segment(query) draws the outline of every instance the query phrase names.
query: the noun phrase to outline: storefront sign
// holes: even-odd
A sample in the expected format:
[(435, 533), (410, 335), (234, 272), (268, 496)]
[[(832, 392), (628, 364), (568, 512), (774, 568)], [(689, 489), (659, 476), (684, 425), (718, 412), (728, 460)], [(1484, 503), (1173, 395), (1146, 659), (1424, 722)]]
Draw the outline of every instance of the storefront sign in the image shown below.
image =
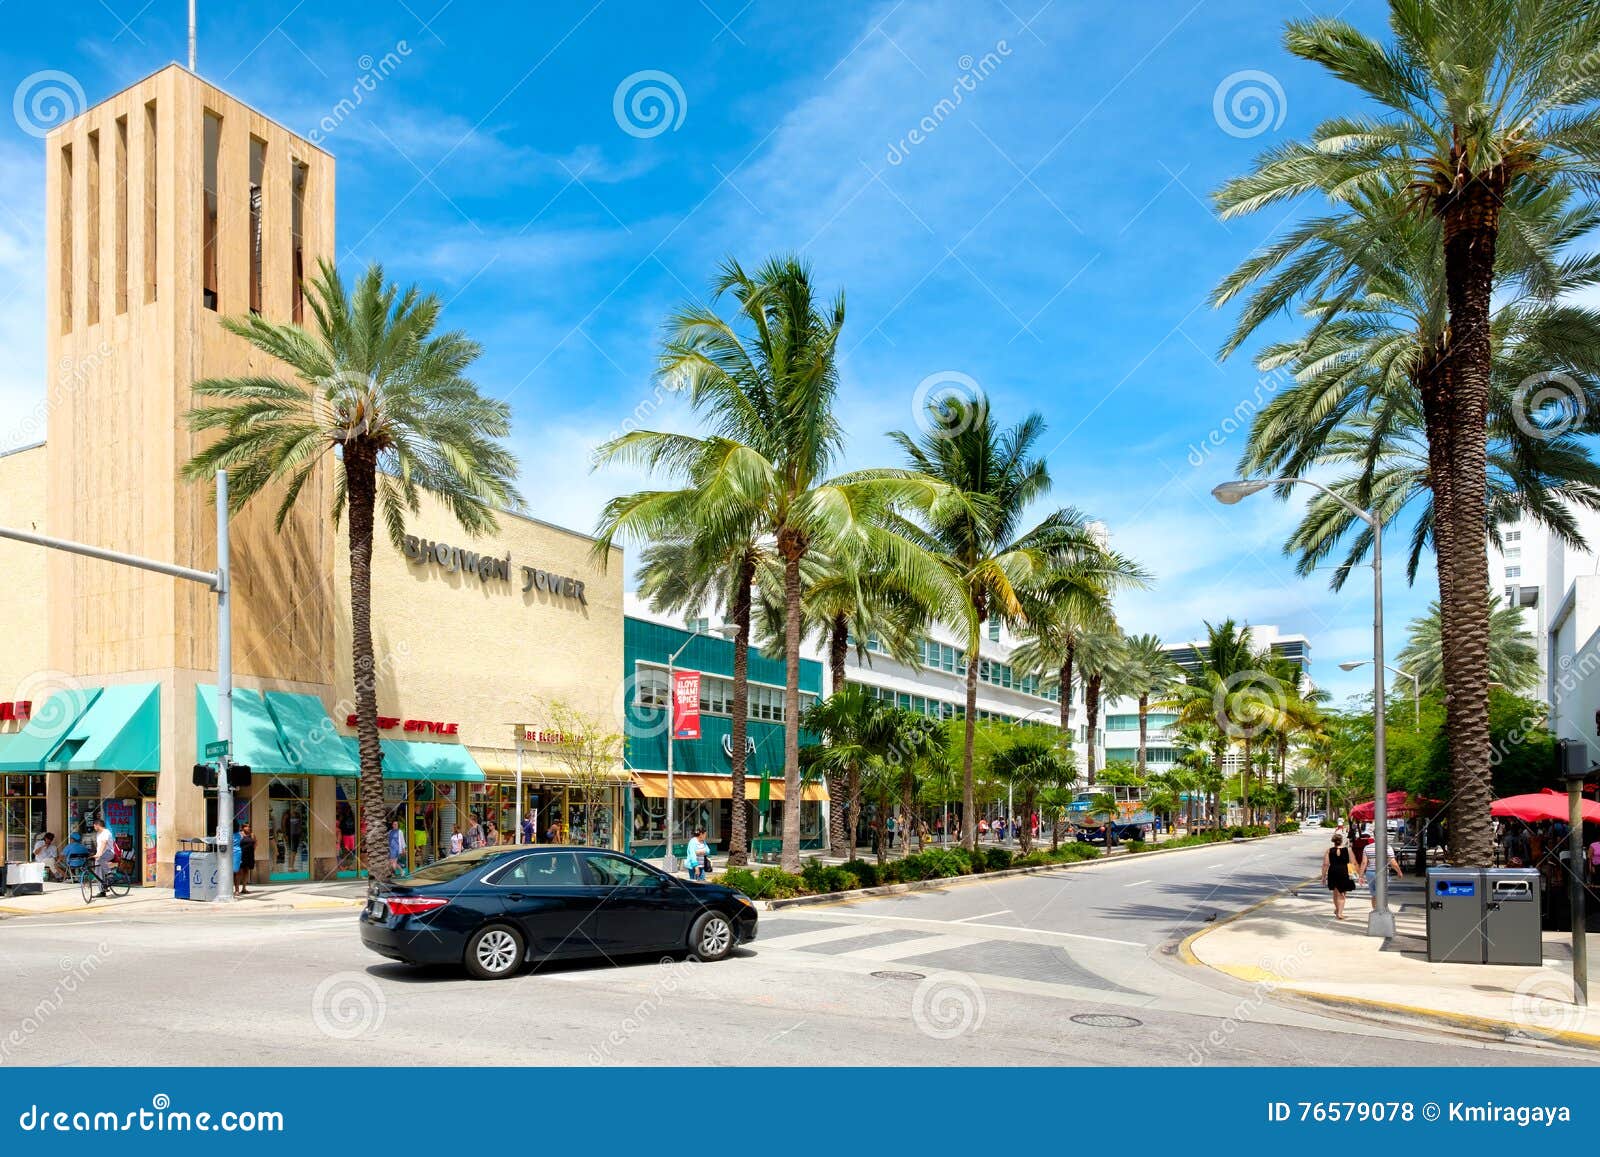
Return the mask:
[(142, 875), (142, 881), (145, 886), (153, 886), (157, 881), (158, 865), (157, 861), (158, 841), (158, 801), (146, 798), (143, 802), (144, 822), (144, 859)]
[[(460, 547), (407, 534), (403, 540), (402, 550), (406, 557), (415, 565), (432, 565), (449, 573), (476, 574), (482, 584), (492, 579), (507, 581), (511, 578), (512, 558), (509, 553), (502, 558), (486, 555)], [(521, 565), (522, 592), (536, 590), (572, 600), (586, 607), (585, 582), (529, 565)]]
[(678, 671), (673, 673), (673, 737), (680, 739), (699, 739), (701, 735), (699, 712), (700, 690), (700, 673), (693, 671)]
[[(726, 756), (731, 759), (733, 755), (733, 746), (731, 733), (722, 737), (722, 747)], [(745, 748), (747, 756), (753, 756), (756, 752), (756, 743), (753, 737), (747, 734), (745, 741)]]
[(521, 741), (527, 744), (559, 746), (566, 744), (567, 739), (564, 733), (548, 729), (526, 728), (521, 733)]
[[(460, 723), (413, 719), (380, 715), (377, 719), (379, 730), (392, 730), (398, 728), (405, 732), (417, 732), (444, 735), (458, 735)], [(346, 726), (353, 728), (357, 726), (357, 716), (352, 713), (347, 715)]]

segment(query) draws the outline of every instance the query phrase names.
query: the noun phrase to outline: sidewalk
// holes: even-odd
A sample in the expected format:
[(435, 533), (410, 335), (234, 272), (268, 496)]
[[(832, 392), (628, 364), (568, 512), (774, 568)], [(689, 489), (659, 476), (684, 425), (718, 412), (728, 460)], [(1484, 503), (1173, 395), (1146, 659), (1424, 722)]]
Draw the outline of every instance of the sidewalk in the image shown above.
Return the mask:
[(43, 894), (0, 897), (0, 919), (21, 916), (56, 915), (100, 916), (109, 915), (147, 915), (221, 913), (250, 914), (296, 910), (357, 910), (365, 901), (367, 882), (362, 880), (252, 886), (248, 895), (237, 897), (232, 904), (202, 903), (176, 900), (171, 888), (133, 888), (127, 896), (98, 898), (91, 904), (85, 904), (78, 884), (47, 883)]
[[(1397, 906), (1396, 937), (1384, 942), (1365, 934), (1370, 898), (1365, 890), (1352, 893), (1345, 923), (1335, 921), (1328, 893), (1319, 885), (1308, 882), (1289, 895), (1270, 900), (1183, 942), (1184, 960), (1202, 964), (1273, 992), (1392, 1020), (1409, 1020), (1510, 1036), (1600, 1049), (1600, 1008), (1573, 1005), (1571, 939), (1567, 933), (1545, 933), (1543, 967), (1429, 963), (1426, 952), (1426, 923), (1421, 890), (1406, 890), (1390, 897)], [(1589, 934), (1589, 956), (1600, 951), (1600, 934)]]

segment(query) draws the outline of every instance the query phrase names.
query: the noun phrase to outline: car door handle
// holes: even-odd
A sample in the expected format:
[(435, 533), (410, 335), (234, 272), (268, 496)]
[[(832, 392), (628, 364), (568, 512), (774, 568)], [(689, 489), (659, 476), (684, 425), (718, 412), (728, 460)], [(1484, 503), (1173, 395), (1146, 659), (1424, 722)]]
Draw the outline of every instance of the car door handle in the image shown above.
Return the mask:
[(508, 894), (507, 899), (514, 901), (521, 901), (525, 899), (524, 893), (513, 892)]

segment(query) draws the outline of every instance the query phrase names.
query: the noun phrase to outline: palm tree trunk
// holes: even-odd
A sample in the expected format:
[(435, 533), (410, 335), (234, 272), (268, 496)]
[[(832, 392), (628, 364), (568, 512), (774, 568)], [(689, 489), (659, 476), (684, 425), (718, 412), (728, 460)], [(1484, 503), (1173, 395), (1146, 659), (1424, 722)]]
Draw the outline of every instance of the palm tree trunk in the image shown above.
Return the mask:
[(748, 863), (749, 831), (746, 797), (748, 714), (748, 662), (751, 627), (751, 589), (755, 573), (755, 558), (747, 552), (741, 560), (732, 609), (732, 616), (736, 629), (734, 641), (731, 735), (730, 838), (728, 866), (740, 866)]
[(351, 569), (352, 665), (359, 760), (361, 813), (364, 826), (362, 846), (370, 883), (387, 883), (391, 878), (376, 699), (376, 668), (371, 628), (371, 576), (374, 524), (376, 461), (370, 451), (346, 443), (343, 463), (346, 477)]
[(1146, 773), (1147, 747), (1147, 721), (1149, 701), (1148, 691), (1140, 695), (1138, 702), (1138, 718), (1139, 744), (1137, 756), (1137, 772), (1142, 777)]
[(801, 787), (798, 751), (800, 646), (802, 621), (800, 561), (804, 548), (794, 541), (792, 533), (787, 531), (779, 539), (789, 538), (788, 549), (784, 550), (785, 630), (784, 754), (785, 764), (785, 792), (782, 845), (780, 867), (786, 872), (797, 873), (801, 870)]
[(1499, 213), (1506, 184), (1504, 170), (1496, 166), (1452, 194), (1442, 207), (1445, 274), (1450, 326), (1450, 488), (1451, 560), (1441, 571), (1441, 589), (1448, 583), (1453, 597), (1454, 648), (1445, 652), (1446, 703), (1452, 785), (1451, 834), (1453, 860), (1468, 865), (1492, 865), (1493, 846), (1489, 810), (1491, 800), (1488, 702), (1489, 582), (1486, 543), (1486, 428), (1492, 353), (1491, 306)]
[[(829, 841), (832, 855), (849, 859), (851, 852), (849, 835), (854, 825), (854, 797), (847, 794), (843, 775), (834, 772), (829, 778)], [(841, 614), (832, 619), (829, 636), (830, 694), (838, 694), (845, 685), (846, 662), (848, 653), (848, 619)]]
[(1090, 676), (1086, 684), (1086, 742), (1087, 784), (1092, 787), (1095, 783), (1097, 767), (1096, 736), (1098, 725), (1102, 676), (1097, 673)]
[(1248, 825), (1254, 823), (1254, 810), (1251, 795), (1253, 748), (1253, 738), (1248, 732), (1244, 737), (1240, 780), (1242, 797), (1241, 806), (1244, 823)]
[(969, 637), (966, 657), (965, 718), (962, 770), (962, 844), (970, 852), (976, 849), (976, 815), (974, 773), (975, 728), (977, 719), (977, 690), (980, 660), (978, 654), (981, 641), (981, 630), (985, 617), (982, 609), (978, 607)]
[(846, 793), (848, 809), (848, 829), (846, 834), (845, 855), (849, 858), (854, 858), (857, 842), (857, 830), (859, 826), (859, 805), (861, 790), (859, 765), (852, 764), (848, 770)]

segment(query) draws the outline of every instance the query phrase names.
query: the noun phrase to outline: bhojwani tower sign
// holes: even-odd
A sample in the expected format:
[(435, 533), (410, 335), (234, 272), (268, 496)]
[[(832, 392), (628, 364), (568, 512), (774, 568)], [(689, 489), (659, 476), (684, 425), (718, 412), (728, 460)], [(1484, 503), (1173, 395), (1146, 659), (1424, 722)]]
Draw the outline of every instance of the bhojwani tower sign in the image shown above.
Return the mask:
[[(509, 552), (503, 557), (484, 554), (464, 548), (407, 534), (403, 540), (402, 551), (414, 565), (435, 567), (448, 573), (476, 574), (482, 584), (491, 580), (510, 581), (513, 567), (512, 556)], [(529, 565), (521, 565), (522, 592), (536, 590), (576, 601), (580, 605), (586, 606), (585, 582)]]

